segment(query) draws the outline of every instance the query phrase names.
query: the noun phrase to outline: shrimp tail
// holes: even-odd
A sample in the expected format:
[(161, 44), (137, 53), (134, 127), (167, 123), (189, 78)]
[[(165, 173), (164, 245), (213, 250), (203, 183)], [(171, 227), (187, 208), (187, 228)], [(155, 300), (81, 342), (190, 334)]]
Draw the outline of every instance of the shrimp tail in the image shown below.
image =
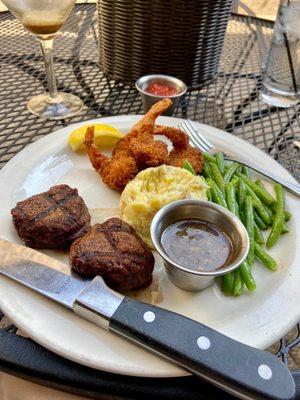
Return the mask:
[(95, 127), (92, 126), (88, 127), (85, 136), (85, 144), (87, 152), (88, 155), (92, 165), (96, 170), (100, 172), (110, 161), (109, 157), (108, 157), (104, 155), (98, 150), (94, 144), (94, 128)]

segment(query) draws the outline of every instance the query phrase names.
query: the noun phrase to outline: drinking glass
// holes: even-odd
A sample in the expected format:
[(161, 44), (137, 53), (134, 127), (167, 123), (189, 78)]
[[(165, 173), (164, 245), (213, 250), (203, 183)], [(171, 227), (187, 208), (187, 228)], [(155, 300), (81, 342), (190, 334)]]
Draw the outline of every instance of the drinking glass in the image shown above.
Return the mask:
[(29, 111), (40, 117), (48, 119), (61, 119), (70, 117), (79, 113), (83, 106), (81, 99), (71, 93), (58, 92), (56, 84), (53, 61), (53, 41), (59, 30), (68, 17), (77, 0), (2, 0), (7, 7), (21, 22), (27, 29), (37, 37), (40, 43), (43, 54), (48, 87), (48, 93), (44, 93), (36, 96), (29, 100), (27, 106)]
[(281, 0), (276, 21), (274, 25), (274, 29), (266, 67), (263, 78), (261, 96), (262, 100), (272, 105), (280, 107), (290, 107), (298, 103), (300, 90), (300, 0)]

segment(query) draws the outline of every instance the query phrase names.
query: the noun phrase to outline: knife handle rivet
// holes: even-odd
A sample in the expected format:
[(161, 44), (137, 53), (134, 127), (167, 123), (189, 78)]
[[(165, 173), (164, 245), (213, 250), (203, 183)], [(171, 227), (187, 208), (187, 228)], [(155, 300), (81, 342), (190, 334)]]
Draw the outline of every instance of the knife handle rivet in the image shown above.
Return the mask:
[(149, 323), (154, 321), (155, 319), (155, 315), (152, 311), (148, 311), (144, 313), (143, 318), (146, 322), (150, 322)]
[(202, 350), (206, 350), (210, 348), (211, 344), (210, 339), (205, 336), (200, 336), (197, 340), (197, 344), (200, 349)]
[(262, 364), (258, 367), (258, 373), (261, 378), (265, 380), (267, 380), (271, 379), (272, 375), (272, 371), (270, 367), (268, 365)]

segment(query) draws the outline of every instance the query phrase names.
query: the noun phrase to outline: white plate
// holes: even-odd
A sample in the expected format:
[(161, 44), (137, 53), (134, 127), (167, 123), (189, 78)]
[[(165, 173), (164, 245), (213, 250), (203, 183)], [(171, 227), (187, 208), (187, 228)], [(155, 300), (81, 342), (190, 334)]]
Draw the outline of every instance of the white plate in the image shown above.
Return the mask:
[[(299, 238), (300, 234), (299, 201), (287, 193), (286, 197), (287, 207), (294, 215), (289, 223), (290, 233), (282, 236), (279, 242), (271, 252), (278, 262), (280, 268), (275, 274), (260, 266), (255, 266), (254, 273), (258, 288), (254, 293), (247, 293), (239, 298), (224, 297), (216, 285), (200, 293), (185, 292), (172, 285), (168, 280), (157, 257), (155, 282), (161, 286), (158, 292), (143, 291), (144, 298), (156, 297), (156, 303), (165, 308), (170, 309), (204, 323), (235, 339), (259, 348), (265, 348), (289, 331), (300, 318), (300, 253)], [(80, 318), (68, 310), (1, 276), (0, 283), (0, 307), (16, 324), (32, 338), (47, 348), (71, 360), (99, 369), (122, 374), (151, 377), (172, 377), (186, 375), (186, 372)], [(19, 242), (11, 221), (10, 210), (18, 201), (48, 189), (55, 184), (64, 183), (77, 188), (90, 209), (118, 207), (119, 195), (104, 185), (98, 175), (92, 168), (86, 156), (74, 153), (68, 148), (67, 138), (74, 125), (53, 133), (27, 147), (9, 162), (0, 173), (0, 236), (14, 242)], [(241, 139), (212, 127), (198, 124), (211, 141), (226, 152), (243, 156), (281, 176), (293, 180), (289, 173), (276, 162), (262, 152)], [(91, 121), (112, 124), (124, 132), (128, 132), (139, 116), (120, 116)], [(159, 124), (177, 126), (180, 121), (174, 118), (160, 117)]]

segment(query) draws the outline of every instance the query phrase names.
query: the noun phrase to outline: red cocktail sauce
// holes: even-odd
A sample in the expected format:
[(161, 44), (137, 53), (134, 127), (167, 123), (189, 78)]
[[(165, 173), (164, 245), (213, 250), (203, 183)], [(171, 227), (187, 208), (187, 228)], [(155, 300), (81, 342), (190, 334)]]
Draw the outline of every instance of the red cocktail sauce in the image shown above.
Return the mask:
[(157, 82), (150, 84), (145, 90), (146, 92), (154, 95), (166, 97), (171, 96), (173, 96), (179, 93), (178, 90), (171, 86), (163, 83)]

